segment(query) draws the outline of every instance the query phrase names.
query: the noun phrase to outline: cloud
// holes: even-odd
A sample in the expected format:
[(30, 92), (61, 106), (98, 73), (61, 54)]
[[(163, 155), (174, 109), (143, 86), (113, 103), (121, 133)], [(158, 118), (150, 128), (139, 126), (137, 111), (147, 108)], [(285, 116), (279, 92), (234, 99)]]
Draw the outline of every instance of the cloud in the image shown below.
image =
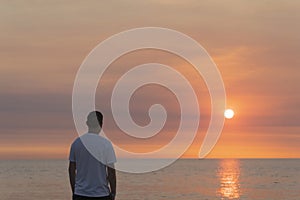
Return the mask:
[[(18, 2), (4, 1), (0, 9), (0, 23), (2, 28), (0, 34), (0, 69), (1, 73), (0, 86), (0, 112), (1, 137), (8, 130), (20, 133), (27, 130), (74, 129), (71, 108), (72, 87), (77, 70), (85, 57), (97, 44), (113, 34), (132, 28), (147, 26), (158, 26), (172, 28), (187, 34), (203, 45), (216, 62), (224, 79), (229, 105), (238, 112), (233, 122), (236, 127), (255, 126), (299, 126), (299, 71), (300, 29), (298, 25), (300, 18), (299, 9), (300, 3), (296, 1), (279, 2), (249, 1), (189, 1), (184, 3), (171, 1), (141, 1), (103, 2), (98, 1), (69, 3), (65, 2), (55, 3), (48, 1), (41, 3), (34, 1)], [(110, 110), (108, 98), (117, 79), (132, 66), (155, 61), (172, 66), (181, 73), (188, 77), (197, 93), (206, 127), (210, 114), (209, 94), (201, 77), (197, 75), (190, 65), (182, 59), (168, 53), (148, 50), (124, 55), (112, 64), (99, 84), (96, 97), (97, 107), (102, 109), (109, 115)], [(166, 130), (168, 139), (177, 126), (178, 105), (171, 95), (161, 89), (158, 97), (149, 95), (141, 90), (135, 94), (136, 101), (133, 99), (132, 111), (137, 122), (145, 125), (148, 121), (147, 110), (150, 104), (159, 101), (168, 106), (170, 121)], [(148, 94), (157, 94), (155, 88), (147, 88)], [(114, 122), (108, 122), (108, 127), (112, 126)], [(40, 133), (32, 131), (32, 136)], [(290, 134), (289, 129), (285, 134)]]

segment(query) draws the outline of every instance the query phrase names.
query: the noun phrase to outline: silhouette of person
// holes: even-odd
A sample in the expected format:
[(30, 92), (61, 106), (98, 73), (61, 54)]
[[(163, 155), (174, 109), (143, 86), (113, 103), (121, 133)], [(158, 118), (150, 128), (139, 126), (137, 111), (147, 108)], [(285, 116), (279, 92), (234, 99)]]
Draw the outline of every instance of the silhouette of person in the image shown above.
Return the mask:
[(75, 139), (71, 146), (69, 157), (69, 176), (73, 200), (84, 200), (88, 199), (105, 200), (115, 200), (116, 190), (116, 173), (114, 168), (114, 164), (116, 161), (115, 153), (111, 142), (105, 138), (99, 135), (102, 128), (103, 120), (103, 115), (98, 111), (93, 111), (88, 114), (86, 123), (88, 127), (88, 132)]

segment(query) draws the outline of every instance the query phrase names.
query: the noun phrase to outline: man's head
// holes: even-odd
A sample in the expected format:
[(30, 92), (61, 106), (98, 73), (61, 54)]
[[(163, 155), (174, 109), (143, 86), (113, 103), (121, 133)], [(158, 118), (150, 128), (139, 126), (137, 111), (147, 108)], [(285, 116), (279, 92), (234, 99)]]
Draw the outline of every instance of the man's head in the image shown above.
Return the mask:
[(93, 111), (88, 114), (86, 123), (89, 129), (99, 129), (99, 131), (102, 127), (103, 123), (103, 116), (101, 112), (97, 111)]

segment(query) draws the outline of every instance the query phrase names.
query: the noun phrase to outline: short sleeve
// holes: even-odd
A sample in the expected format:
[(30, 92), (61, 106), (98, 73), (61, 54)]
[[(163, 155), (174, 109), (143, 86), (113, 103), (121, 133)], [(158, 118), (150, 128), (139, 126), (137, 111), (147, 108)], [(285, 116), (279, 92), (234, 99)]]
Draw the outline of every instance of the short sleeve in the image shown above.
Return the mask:
[(71, 146), (69, 156), (69, 161), (74, 162), (76, 162), (75, 153), (74, 146), (74, 142)]
[(116, 163), (117, 159), (116, 161), (116, 157), (115, 152), (111, 143), (107, 143), (110, 145), (107, 145), (106, 154), (106, 163), (107, 165), (111, 164)]

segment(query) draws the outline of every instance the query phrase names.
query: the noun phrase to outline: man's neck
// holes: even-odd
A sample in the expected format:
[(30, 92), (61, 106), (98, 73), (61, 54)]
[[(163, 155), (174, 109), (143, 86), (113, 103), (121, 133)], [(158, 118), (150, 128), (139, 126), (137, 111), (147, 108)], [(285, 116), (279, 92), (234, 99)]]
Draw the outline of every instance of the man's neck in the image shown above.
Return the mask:
[(89, 134), (90, 133), (99, 134), (101, 130), (102, 129), (98, 130), (100, 129), (88, 129)]

